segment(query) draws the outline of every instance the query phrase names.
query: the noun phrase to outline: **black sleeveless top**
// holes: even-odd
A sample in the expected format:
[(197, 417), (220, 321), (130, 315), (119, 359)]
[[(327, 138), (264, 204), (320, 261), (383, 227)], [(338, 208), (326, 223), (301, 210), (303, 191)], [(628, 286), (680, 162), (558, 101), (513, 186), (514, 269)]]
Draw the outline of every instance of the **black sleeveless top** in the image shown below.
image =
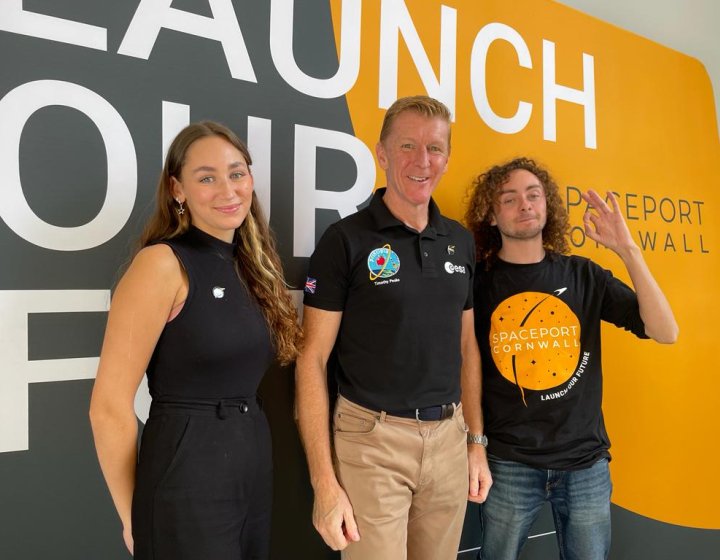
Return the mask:
[(162, 242), (170, 246), (183, 266), (189, 279), (189, 291), (183, 307), (177, 316), (165, 325), (146, 370), (151, 397), (173, 397), (205, 399), (247, 397), (254, 395), (262, 377), (275, 356), (269, 330), (258, 305), (238, 276), (235, 266), (235, 245), (226, 243), (192, 226), (185, 234)]

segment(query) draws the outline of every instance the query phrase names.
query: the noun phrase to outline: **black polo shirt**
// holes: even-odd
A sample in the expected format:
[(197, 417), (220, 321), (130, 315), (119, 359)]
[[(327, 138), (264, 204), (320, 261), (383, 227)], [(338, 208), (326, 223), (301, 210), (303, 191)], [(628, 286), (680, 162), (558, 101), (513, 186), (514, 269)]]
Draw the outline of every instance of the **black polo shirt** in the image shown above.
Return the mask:
[(472, 290), (475, 259), (474, 244), (471, 234), (457, 222), (441, 215), (434, 201), (430, 201), (428, 226), (420, 233), (406, 226), (392, 215), (382, 200), (386, 189), (378, 189), (367, 208), (332, 225), (325, 232), (311, 257), (304, 299), (306, 305), (324, 310), (344, 312), (335, 348), (339, 364), (337, 378), (340, 394), (352, 401), (372, 409), (393, 411), (419, 408), (460, 401), (461, 336), (461, 319), (463, 311), (473, 307)]

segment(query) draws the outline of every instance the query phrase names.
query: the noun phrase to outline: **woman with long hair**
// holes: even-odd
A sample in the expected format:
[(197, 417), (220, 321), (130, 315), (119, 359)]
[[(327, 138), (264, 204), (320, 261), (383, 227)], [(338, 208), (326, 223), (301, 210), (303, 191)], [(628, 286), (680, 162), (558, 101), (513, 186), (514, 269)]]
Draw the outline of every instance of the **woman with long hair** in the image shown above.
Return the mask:
[[(124, 542), (136, 559), (263, 558), (268, 557), (272, 475), (269, 427), (256, 394), (260, 380), (274, 359), (285, 365), (295, 359), (302, 337), (271, 234), (253, 189), (250, 154), (242, 141), (223, 125), (207, 121), (189, 125), (178, 134), (169, 149), (156, 194), (156, 208), (141, 237), (138, 251), (114, 292), (91, 404), (90, 415), (99, 461), (123, 527)], [(153, 401), (138, 453), (134, 397), (145, 372)]]

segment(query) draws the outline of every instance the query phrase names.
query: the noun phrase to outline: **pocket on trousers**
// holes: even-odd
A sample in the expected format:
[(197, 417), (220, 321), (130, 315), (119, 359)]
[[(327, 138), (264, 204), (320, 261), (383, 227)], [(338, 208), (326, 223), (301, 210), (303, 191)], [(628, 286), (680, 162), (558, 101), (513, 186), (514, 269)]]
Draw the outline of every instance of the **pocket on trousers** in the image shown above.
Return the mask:
[(336, 434), (359, 435), (368, 434), (374, 431), (378, 421), (373, 417), (362, 417), (342, 412), (337, 412), (334, 417), (334, 431)]
[(453, 422), (463, 435), (467, 434), (468, 430), (467, 424), (465, 423), (464, 416), (461, 410), (456, 412), (453, 418)]
[[(158, 489), (165, 484), (172, 473), (181, 462), (189, 445), (192, 423), (192, 416), (186, 416), (184, 417), (171, 417), (178, 420), (178, 424), (175, 428), (175, 433), (180, 435), (176, 441), (175, 450), (166, 468), (164, 473), (158, 481)], [(168, 437), (172, 434), (168, 433)]]

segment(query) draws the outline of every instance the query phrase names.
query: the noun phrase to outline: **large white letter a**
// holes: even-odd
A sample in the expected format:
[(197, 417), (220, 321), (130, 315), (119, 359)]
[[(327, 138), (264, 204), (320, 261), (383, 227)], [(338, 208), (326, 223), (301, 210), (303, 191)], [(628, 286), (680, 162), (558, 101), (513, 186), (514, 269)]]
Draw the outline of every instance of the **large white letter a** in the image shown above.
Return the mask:
[(256, 83), (257, 81), (231, 0), (208, 0), (214, 17), (211, 18), (179, 10), (171, 7), (172, 0), (141, 0), (117, 53), (148, 60), (161, 29), (166, 28), (197, 36), (220, 41), (233, 78)]

